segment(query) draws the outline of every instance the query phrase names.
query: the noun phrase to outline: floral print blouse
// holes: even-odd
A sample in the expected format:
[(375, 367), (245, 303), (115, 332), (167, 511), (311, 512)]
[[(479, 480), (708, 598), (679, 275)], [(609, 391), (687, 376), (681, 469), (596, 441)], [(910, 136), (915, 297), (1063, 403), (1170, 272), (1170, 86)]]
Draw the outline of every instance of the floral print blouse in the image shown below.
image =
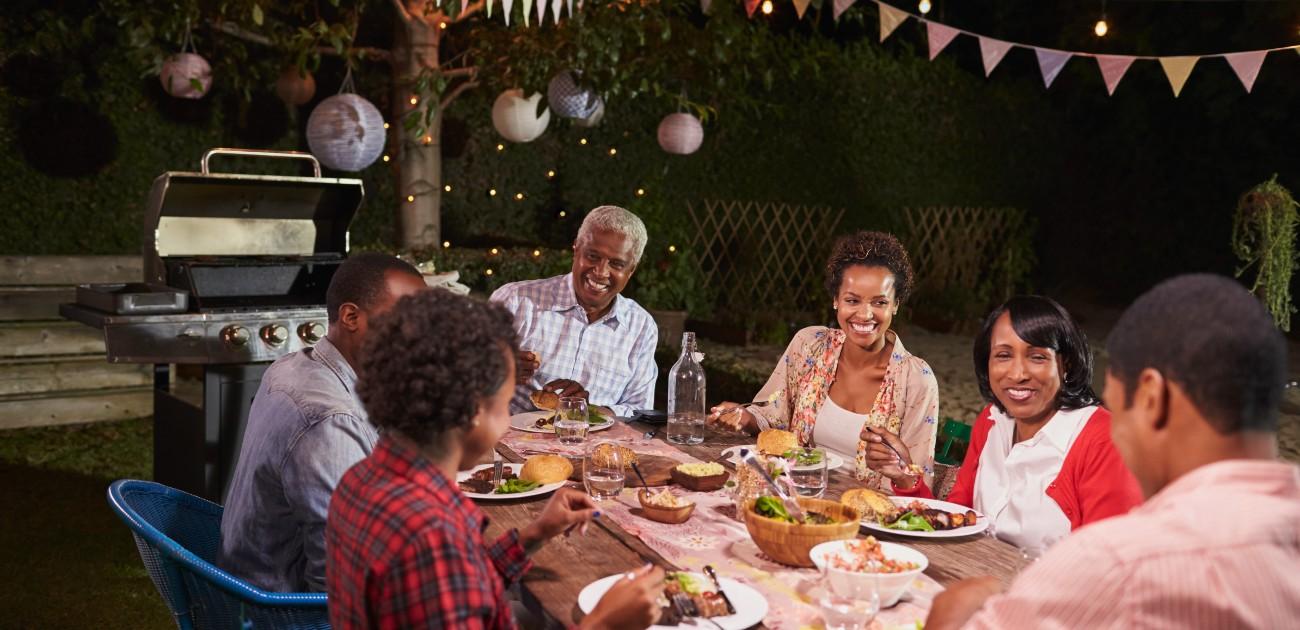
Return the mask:
[[(804, 446), (815, 446), (813, 436), (818, 414), (835, 380), (839, 358), (846, 338), (842, 330), (819, 327), (807, 327), (796, 334), (765, 385), (755, 397), (754, 401), (767, 401), (768, 405), (750, 407), (760, 429), (777, 428), (793, 431)], [(895, 332), (889, 331), (893, 341), (892, 354), (881, 386), (866, 421), (866, 426), (883, 427), (899, 436), (907, 447), (912, 461), (924, 469), (925, 483), (930, 484), (933, 479), (933, 460), (938, 422), (938, 384), (933, 372), (925, 361), (909, 353)], [(859, 442), (854, 473), (867, 487), (893, 494), (890, 480), (866, 467), (866, 443)]]

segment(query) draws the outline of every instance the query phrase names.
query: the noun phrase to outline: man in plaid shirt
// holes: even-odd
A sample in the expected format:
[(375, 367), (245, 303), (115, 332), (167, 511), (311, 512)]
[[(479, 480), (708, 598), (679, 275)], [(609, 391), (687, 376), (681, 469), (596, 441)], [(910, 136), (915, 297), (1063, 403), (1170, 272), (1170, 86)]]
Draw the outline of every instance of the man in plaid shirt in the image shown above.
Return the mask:
[(653, 408), (657, 368), (653, 359), (658, 337), (656, 324), (647, 311), (631, 299), (620, 295), (636, 269), (648, 239), (643, 221), (627, 210), (613, 206), (601, 206), (591, 211), (581, 225), (573, 247), (574, 254), (571, 272), (562, 276), (506, 284), (492, 294), (491, 301), (502, 305), (513, 314), (521, 349), (517, 368), (519, 385), (511, 405), (512, 414), (533, 409), (528, 395), (539, 388), (558, 392), (563, 396), (587, 396), (592, 404), (608, 406), (619, 416), (631, 416), (635, 409)]
[[(559, 489), (533, 523), (490, 542), (483, 539), (488, 519), (455, 485), (456, 473), (483, 459), (509, 427), (508, 405), (513, 390), (516, 345), (509, 314), (499, 307), (441, 291), (428, 291), (401, 300), (389, 315), (375, 322), (359, 370), (358, 393), (381, 436), (372, 454), (345, 472), (330, 502), (326, 533), (329, 610), (333, 628), (397, 628), (512, 629), (516, 625), (504, 590), (530, 567), (527, 554), (553, 536), (586, 526), (599, 513), (588, 495), (574, 489)], [(611, 589), (579, 626), (584, 629), (645, 628), (657, 619), (664, 572), (647, 565)]]

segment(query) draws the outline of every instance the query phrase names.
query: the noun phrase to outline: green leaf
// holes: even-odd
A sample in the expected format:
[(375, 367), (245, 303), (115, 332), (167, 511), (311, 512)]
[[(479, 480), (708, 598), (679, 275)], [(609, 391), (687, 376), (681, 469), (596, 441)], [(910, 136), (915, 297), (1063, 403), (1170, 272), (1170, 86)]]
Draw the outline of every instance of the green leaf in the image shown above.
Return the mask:
[(254, 3), (252, 7), (252, 19), (255, 24), (259, 26), (263, 25), (264, 21), (264, 16), (263, 11), (259, 4)]

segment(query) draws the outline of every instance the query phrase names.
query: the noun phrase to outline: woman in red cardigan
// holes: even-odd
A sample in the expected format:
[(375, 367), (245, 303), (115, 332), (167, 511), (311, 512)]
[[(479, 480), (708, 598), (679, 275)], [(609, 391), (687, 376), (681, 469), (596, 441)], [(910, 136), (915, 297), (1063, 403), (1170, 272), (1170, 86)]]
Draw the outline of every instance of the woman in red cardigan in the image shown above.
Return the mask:
[[(974, 422), (971, 441), (948, 501), (968, 506), (987, 516), (996, 537), (1021, 547), (1045, 548), (1084, 524), (1126, 512), (1142, 501), (1140, 489), (1110, 440), (1110, 416), (1091, 387), (1092, 357), (1085, 336), (1064, 308), (1048, 297), (1017, 296), (991, 312), (975, 342), (974, 361), (981, 392), (990, 403)], [(868, 465), (892, 480), (896, 495), (932, 497), (931, 489), (909, 469), (910, 463), (885, 445), (906, 453), (891, 433), (870, 431)]]

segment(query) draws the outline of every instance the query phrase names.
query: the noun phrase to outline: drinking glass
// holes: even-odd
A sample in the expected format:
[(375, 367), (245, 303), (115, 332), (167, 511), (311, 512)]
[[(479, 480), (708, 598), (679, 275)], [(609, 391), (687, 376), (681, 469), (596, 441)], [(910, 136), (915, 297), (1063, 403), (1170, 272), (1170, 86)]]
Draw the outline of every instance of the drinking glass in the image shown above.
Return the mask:
[(559, 402), (554, 428), (560, 443), (574, 445), (583, 443), (586, 439), (589, 428), (587, 403), (586, 399), (579, 397), (562, 397)]
[(623, 458), (616, 444), (611, 441), (605, 440), (589, 444), (583, 463), (583, 481), (589, 496), (598, 501), (619, 496), (625, 484), (625, 474)]
[(829, 577), (829, 569), (823, 568), (821, 584), (818, 588), (814, 601), (821, 610), (824, 623), (827, 630), (864, 630), (870, 627), (880, 609), (879, 586), (878, 574), (872, 573), (857, 574), (850, 580), (836, 580)]
[(828, 472), (826, 450), (818, 448), (801, 448), (796, 451), (793, 465), (788, 474), (799, 496), (821, 498), (824, 494), (827, 486)]

